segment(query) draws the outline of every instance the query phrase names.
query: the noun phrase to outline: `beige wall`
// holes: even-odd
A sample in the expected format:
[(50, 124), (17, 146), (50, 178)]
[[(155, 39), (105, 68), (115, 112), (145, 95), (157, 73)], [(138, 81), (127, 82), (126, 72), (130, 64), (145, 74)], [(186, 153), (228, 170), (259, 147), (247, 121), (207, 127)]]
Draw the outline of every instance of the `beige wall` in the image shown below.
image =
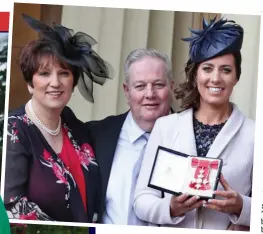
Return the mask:
[[(115, 72), (114, 80), (110, 80), (102, 87), (95, 84), (94, 93), (95, 103), (91, 104), (85, 101), (79, 93), (77, 87), (69, 104), (69, 105), (80, 119), (84, 121), (88, 121), (94, 119), (101, 119), (109, 115), (124, 113), (128, 108), (122, 88), (123, 74), (123, 64), (126, 57), (133, 49), (141, 47), (147, 47), (154, 48), (168, 54), (173, 60), (175, 83), (178, 83), (183, 73), (184, 65), (188, 57), (188, 44), (179, 40), (183, 37), (189, 36), (188, 27), (192, 27), (193, 13), (189, 12), (156, 11), (125, 9), (103, 8), (81, 7), (64, 6), (62, 14), (62, 24), (72, 28), (76, 31), (80, 30), (86, 32), (97, 40), (99, 44), (94, 48), (101, 56), (113, 65)], [(259, 43), (259, 32), (260, 16), (252, 16), (226, 15), (227, 18), (235, 20), (245, 28), (244, 44), (242, 51), (243, 58), (241, 79), (233, 93), (231, 99), (238, 105), (245, 115), (254, 119), (255, 115), (255, 107), (257, 76), (258, 53)], [(174, 102), (175, 108), (179, 104)]]
[(250, 118), (255, 119), (256, 111), (257, 82), (258, 76), (259, 47), (260, 27), (260, 16), (248, 16), (236, 15), (230, 14), (232, 15), (226, 15), (226, 18), (232, 19), (241, 25), (244, 29), (244, 38), (242, 50), (242, 73), (239, 81), (232, 94), (231, 98), (233, 102), (237, 103), (240, 109)]

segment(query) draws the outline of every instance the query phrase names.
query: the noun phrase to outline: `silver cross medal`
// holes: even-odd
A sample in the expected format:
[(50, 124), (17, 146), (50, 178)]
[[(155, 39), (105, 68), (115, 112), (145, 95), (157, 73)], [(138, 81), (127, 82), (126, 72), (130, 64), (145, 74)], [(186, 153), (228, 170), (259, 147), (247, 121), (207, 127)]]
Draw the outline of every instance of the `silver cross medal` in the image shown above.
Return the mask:
[(203, 179), (204, 175), (203, 174), (204, 172), (203, 167), (199, 172), (198, 178), (195, 180), (196, 184), (195, 186), (197, 190), (198, 189), (202, 186), (201, 185), (202, 181), (203, 183)]

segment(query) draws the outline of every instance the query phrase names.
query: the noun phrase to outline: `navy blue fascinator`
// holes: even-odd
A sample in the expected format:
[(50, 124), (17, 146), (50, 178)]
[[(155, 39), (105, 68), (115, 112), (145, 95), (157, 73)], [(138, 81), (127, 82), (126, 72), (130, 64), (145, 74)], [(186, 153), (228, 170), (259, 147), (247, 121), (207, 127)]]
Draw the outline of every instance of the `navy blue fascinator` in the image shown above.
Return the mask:
[(199, 30), (195, 29), (189, 29), (193, 36), (187, 38), (183, 38), (182, 41), (190, 42), (190, 47), (189, 54), (191, 62), (202, 62), (206, 60), (210, 59), (216, 56), (219, 56), (224, 54), (233, 53), (241, 50), (242, 45), (243, 41), (243, 28), (234, 21), (221, 18), (220, 20), (216, 21), (216, 17), (211, 19), (209, 23), (203, 18), (203, 29)]
[(27, 15), (23, 14), (23, 18), (28, 24), (32, 28), (41, 34), (42, 37), (50, 42), (51, 45), (55, 45), (56, 50), (54, 51), (59, 58), (79, 70), (80, 77), (78, 81), (78, 87), (80, 92), (85, 99), (93, 103), (94, 102), (93, 93), (93, 82), (102, 85), (107, 81), (105, 80), (113, 77), (113, 70), (112, 66), (101, 58), (92, 48), (97, 43), (95, 39), (88, 35), (82, 32), (78, 32), (74, 34), (74, 31), (59, 24), (53, 23), (53, 27), (49, 26), (44, 23), (37, 20)]

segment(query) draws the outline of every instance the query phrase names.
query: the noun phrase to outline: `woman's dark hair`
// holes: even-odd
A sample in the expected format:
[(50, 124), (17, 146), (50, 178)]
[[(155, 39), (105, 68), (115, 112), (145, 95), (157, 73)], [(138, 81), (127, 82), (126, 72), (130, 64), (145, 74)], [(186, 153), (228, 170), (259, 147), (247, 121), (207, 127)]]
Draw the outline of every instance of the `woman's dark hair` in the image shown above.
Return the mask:
[[(189, 109), (189, 108), (198, 109), (200, 105), (200, 95), (197, 87), (196, 78), (198, 68), (201, 63), (197, 63), (193, 62), (189, 59), (185, 67), (185, 75), (186, 81), (184, 81), (178, 85), (178, 86), (174, 91), (175, 97), (177, 100), (181, 99), (181, 101), (180, 112)], [(235, 62), (235, 66), (236, 70), (237, 80), (239, 80), (241, 73), (241, 66), (242, 58), (241, 53), (242, 52), (238, 51), (231, 54), (234, 56)]]
[(47, 40), (43, 39), (39, 39), (30, 42), (21, 50), (19, 58), (20, 67), (23, 74), (23, 76), (25, 80), (29, 85), (33, 87), (32, 81), (33, 77), (33, 76), (43, 64), (43, 58), (47, 58), (53, 62), (57, 62), (63, 69), (67, 69), (71, 71), (72, 72), (74, 81), (73, 82), (73, 88), (77, 85), (80, 74), (79, 69), (58, 58), (57, 53), (58, 49), (58, 45)]

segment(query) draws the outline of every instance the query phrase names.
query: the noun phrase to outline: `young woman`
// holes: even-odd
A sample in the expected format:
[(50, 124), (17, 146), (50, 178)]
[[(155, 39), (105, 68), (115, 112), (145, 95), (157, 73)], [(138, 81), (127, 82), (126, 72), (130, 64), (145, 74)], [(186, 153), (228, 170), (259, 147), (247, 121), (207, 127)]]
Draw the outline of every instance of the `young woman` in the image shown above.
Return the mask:
[[(230, 96), (240, 77), (241, 71), (241, 50), (243, 38), (243, 28), (234, 22), (223, 19), (216, 21), (216, 17), (208, 23), (203, 21), (204, 29), (199, 31), (192, 30), (194, 36), (185, 40), (190, 42), (190, 58), (186, 65), (185, 72), (186, 79), (175, 91), (176, 98), (181, 100), (181, 112), (165, 117), (160, 118), (156, 123), (149, 139), (139, 177), (135, 194), (134, 207), (137, 217), (150, 223), (166, 226), (189, 228), (218, 229), (225, 230), (232, 224), (250, 226), (251, 191), (254, 148), (254, 122), (244, 116), (235, 104), (230, 102)], [(186, 194), (175, 196), (165, 193), (163, 198), (161, 192), (147, 186), (152, 168), (156, 151), (159, 145), (190, 155), (223, 159), (222, 173), (215, 199), (211, 199), (206, 202), (197, 196), (190, 197)]]

